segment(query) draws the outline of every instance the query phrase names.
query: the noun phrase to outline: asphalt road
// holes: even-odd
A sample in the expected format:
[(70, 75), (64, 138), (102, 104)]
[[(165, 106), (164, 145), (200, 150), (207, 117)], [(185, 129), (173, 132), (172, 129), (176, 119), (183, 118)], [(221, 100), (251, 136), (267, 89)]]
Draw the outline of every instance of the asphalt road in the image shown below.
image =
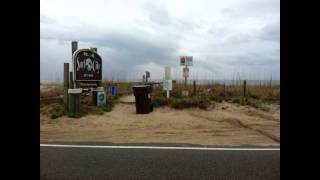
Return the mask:
[[(68, 147), (40, 147), (40, 177), (42, 180), (51, 179), (162, 179), (247, 179), (280, 179), (280, 151), (224, 150), (205, 150), (173, 149), (148, 149), (90, 148)], [(177, 147), (185, 145), (178, 144)]]

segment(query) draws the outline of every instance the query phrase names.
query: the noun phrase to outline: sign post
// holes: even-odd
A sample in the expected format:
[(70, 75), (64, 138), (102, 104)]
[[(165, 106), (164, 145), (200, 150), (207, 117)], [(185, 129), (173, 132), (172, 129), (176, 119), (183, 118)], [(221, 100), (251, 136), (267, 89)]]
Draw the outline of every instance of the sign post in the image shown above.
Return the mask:
[(150, 77), (150, 72), (148, 71), (146, 71), (146, 82), (148, 82), (148, 78)]
[(167, 91), (166, 92), (167, 98), (171, 97), (170, 96), (170, 91), (172, 91), (172, 85), (171, 74), (171, 70), (169, 66), (166, 66), (165, 69), (165, 76), (164, 80), (165, 79), (163, 83), (163, 90)]
[(65, 111), (68, 112), (68, 95), (69, 79), (69, 63), (64, 63), (64, 99), (63, 99)]
[[(183, 66), (184, 66), (183, 71), (183, 76), (185, 79), (185, 88), (187, 88), (187, 79), (189, 76), (189, 70), (188, 66), (192, 66), (193, 64), (193, 56), (180, 56), (180, 65)], [(188, 96), (188, 91), (186, 90), (181, 93), (185, 96)]]
[(142, 82), (144, 83), (146, 78), (144, 74), (142, 77)]
[(71, 45), (72, 47), (72, 57), (74, 53), (78, 48), (78, 42), (76, 41), (72, 41)]

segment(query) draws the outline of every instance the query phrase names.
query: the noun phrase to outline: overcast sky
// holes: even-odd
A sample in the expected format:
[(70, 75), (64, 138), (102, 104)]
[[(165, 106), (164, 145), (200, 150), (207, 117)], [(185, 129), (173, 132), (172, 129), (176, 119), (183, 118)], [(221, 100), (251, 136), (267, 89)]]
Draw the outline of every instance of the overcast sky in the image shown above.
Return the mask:
[(182, 78), (182, 69), (179, 65), (179, 56), (184, 55), (193, 56), (193, 65), (190, 69), (190, 79), (210, 78), (219, 79), (233, 79), (233, 75), (239, 73), (242, 79), (263, 79), (265, 75), (268, 79), (272, 73), (272, 79), (280, 79), (280, 5), (279, 0), (179, 0), (100, 0), (40, 0), (40, 71), (41, 79), (62, 79), (63, 62), (71, 62), (71, 41), (78, 41), (79, 48), (97, 47), (103, 61), (103, 78), (109, 78), (113, 77), (118, 78), (141, 79), (143, 73), (148, 69), (151, 73), (151, 79), (163, 78), (164, 66), (171, 66), (173, 78)]

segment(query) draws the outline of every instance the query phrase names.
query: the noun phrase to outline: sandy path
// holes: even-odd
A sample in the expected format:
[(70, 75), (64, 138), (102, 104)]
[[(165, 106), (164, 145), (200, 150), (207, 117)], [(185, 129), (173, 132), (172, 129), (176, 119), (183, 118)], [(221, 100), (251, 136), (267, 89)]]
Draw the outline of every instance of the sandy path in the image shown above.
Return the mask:
[(81, 141), (105, 141), (117, 143), (140, 142), (150, 142), (187, 143), (209, 145), (239, 145), (243, 144), (266, 145), (279, 145), (280, 139), (280, 111), (264, 112), (249, 107), (239, 106), (228, 103), (216, 103), (214, 107), (209, 108), (209, 110), (201, 110), (197, 108), (181, 110), (175, 110), (168, 107), (159, 108), (155, 108), (153, 113), (142, 115), (135, 114), (135, 104), (117, 104), (113, 111), (100, 116), (94, 115), (89, 115), (76, 120), (65, 116), (55, 120), (53, 120), (41, 115), (40, 128), (40, 136), (42, 140)]
[(135, 103), (135, 97), (132, 93), (131, 95), (123, 96), (119, 98), (119, 101), (122, 103), (131, 103), (129, 104)]

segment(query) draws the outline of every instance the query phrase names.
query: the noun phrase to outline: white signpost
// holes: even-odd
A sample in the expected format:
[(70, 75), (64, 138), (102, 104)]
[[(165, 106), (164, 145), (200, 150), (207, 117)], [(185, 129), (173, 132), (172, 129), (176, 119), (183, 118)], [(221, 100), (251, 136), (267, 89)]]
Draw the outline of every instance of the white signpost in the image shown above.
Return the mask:
[(190, 68), (187, 67), (183, 68), (183, 77), (187, 78), (188, 76), (189, 78), (189, 69)]
[(171, 70), (169, 66), (166, 66), (165, 69), (165, 77), (163, 83), (163, 90), (167, 92), (167, 98), (171, 97), (170, 96), (170, 91), (172, 91), (172, 85), (171, 74)]
[[(185, 87), (187, 87), (187, 79), (189, 76), (189, 70), (188, 66), (192, 66), (193, 64), (193, 56), (180, 56), (180, 65), (182, 66), (186, 66), (183, 69), (183, 76), (185, 79)], [(186, 90), (185, 89), (182, 93), (183, 96), (188, 96), (188, 91)]]

